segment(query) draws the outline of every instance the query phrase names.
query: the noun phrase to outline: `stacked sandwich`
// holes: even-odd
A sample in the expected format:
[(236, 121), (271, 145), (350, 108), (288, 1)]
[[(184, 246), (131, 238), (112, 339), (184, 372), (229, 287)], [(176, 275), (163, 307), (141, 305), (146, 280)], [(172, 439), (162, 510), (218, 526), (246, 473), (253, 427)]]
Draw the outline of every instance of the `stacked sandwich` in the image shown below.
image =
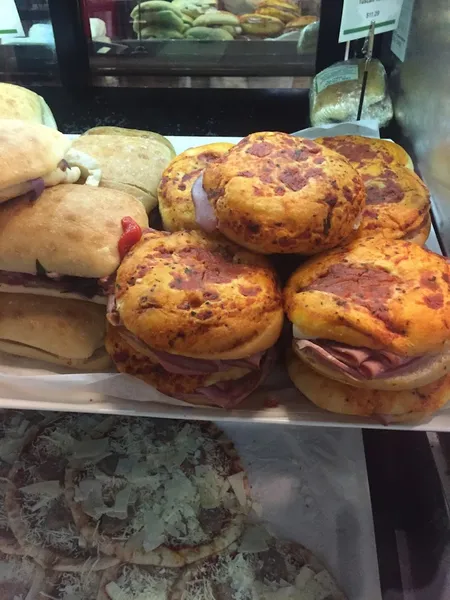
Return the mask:
[[(293, 340), (288, 359), (288, 369), (294, 384), (313, 402), (331, 411), (391, 420), (415, 419), (434, 411), (446, 402), (450, 385), (449, 375), (450, 271), (446, 260), (422, 248), (430, 229), (430, 203), (428, 191), (412, 170), (410, 158), (402, 148), (391, 142), (350, 136), (321, 139), (319, 143), (274, 132), (251, 134), (235, 146), (215, 144), (189, 150), (177, 157), (164, 172), (158, 191), (159, 207), (165, 228), (171, 231), (196, 228), (214, 236), (221, 236), (255, 253), (273, 255), (274, 264), (281, 264), (289, 279), (284, 291), (284, 309), (293, 326)], [(203, 313), (204, 307), (201, 302), (192, 311)], [(276, 255), (291, 255), (278, 262)], [(318, 255), (305, 262), (304, 257)], [(119, 313), (124, 307), (118, 300)], [(195, 287), (188, 283), (185, 290)]]
[(80, 169), (66, 161), (71, 140), (57, 131), (38, 124), (8, 119), (0, 122), (0, 349), (17, 355), (39, 359), (84, 370), (101, 369), (110, 363), (104, 349), (105, 306), (109, 280), (120, 263), (120, 242), (125, 249), (134, 227), (145, 227), (148, 222), (145, 210), (138, 200), (123, 192), (79, 184)]

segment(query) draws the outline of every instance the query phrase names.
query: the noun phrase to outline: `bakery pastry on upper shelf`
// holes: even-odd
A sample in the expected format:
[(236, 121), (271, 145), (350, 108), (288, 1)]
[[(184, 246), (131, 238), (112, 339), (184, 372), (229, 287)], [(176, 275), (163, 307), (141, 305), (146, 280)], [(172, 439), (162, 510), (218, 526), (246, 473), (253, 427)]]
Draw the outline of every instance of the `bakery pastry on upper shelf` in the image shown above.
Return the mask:
[(258, 14), (274, 17), (286, 24), (301, 16), (301, 9), (297, 4), (285, 1), (286, 0), (262, 0), (256, 8), (255, 13)]
[(252, 134), (244, 138), (220, 159), (205, 168), (203, 176), (203, 189), (195, 190), (196, 219), (202, 228), (209, 232), (218, 231), (233, 241), (251, 250), (265, 254), (280, 253), (315, 254), (341, 244), (358, 226), (365, 199), (365, 192), (362, 179), (348, 161), (335, 152), (310, 140), (278, 132), (262, 132)]
[(194, 199), (192, 193), (193, 186), (201, 184), (201, 175), (206, 165), (218, 159), (234, 145), (229, 143), (219, 142), (188, 149), (174, 158), (163, 173), (158, 190), (159, 209), (162, 219), (164, 229), (168, 231), (174, 231), (182, 229), (201, 229), (195, 218), (195, 212)]
[(222, 238), (212, 239), (197, 231), (172, 233), (149, 231), (125, 258), (118, 270), (114, 295), (109, 302), (108, 319), (111, 325), (107, 334), (106, 347), (119, 371), (138, 377), (165, 394), (197, 404), (207, 404), (230, 408), (234, 407), (256, 389), (269, 372), (274, 359), (274, 346), (280, 334), (284, 318), (276, 275), (264, 257), (253, 254)]
[(283, 31), (284, 27), (284, 22), (275, 17), (268, 15), (252, 13), (248, 14), (240, 15), (240, 24), (244, 34), (254, 37), (275, 37)]
[(450, 265), (445, 258), (406, 241), (393, 241), (379, 238), (361, 240), (324, 254), (305, 263), (292, 275), (284, 291), (285, 309), (293, 327), (293, 355), (288, 365), (295, 384), (314, 402), (335, 411), (333, 381), (327, 382), (323, 378), (340, 382), (336, 387), (338, 412), (368, 416), (380, 413), (409, 418), (437, 409), (448, 400), (450, 359), (449, 333), (450, 321)]

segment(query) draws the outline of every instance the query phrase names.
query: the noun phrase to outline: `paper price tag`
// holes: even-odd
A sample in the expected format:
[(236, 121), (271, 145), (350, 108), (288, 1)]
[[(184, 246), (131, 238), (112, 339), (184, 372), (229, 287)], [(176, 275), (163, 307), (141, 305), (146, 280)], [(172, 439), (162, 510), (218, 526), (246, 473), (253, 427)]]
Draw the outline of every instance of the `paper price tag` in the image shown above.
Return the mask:
[(405, 61), (409, 35), (411, 27), (414, 5), (414, 0), (403, 0), (403, 6), (400, 15), (397, 29), (393, 33), (391, 47), (392, 52), (402, 61)]
[(25, 35), (19, 14), (14, 0), (0, 0), (0, 38), (18, 37), (22, 37)]
[(339, 42), (344, 42), (361, 38), (366, 37), (369, 31), (372, 21), (375, 21), (375, 34), (381, 33), (393, 30), (397, 28), (398, 22), (403, 0), (344, 0), (344, 4), (340, 29)]

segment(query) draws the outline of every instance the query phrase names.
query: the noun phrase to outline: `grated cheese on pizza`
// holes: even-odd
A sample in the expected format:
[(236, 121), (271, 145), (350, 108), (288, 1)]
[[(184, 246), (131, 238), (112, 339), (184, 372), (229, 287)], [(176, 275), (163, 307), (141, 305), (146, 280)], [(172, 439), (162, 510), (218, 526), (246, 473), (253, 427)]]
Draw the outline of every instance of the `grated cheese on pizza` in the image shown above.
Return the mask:
[(97, 597), (99, 589), (101, 574), (96, 572), (67, 572), (61, 573), (58, 577), (56, 582), (48, 596), (49, 599), (64, 600), (93, 600)]
[(21, 520), (25, 523), (25, 543), (36, 547), (49, 548), (62, 554), (77, 558), (85, 557), (86, 552), (82, 545), (71, 514), (65, 501), (62, 483), (65, 467), (70, 456), (81, 462), (105, 456), (105, 441), (97, 443), (88, 437), (88, 432), (101, 422), (103, 418), (81, 415), (65, 415), (63, 418), (46, 427), (42, 433), (32, 442), (23, 455), (19, 469), (14, 481), (18, 488), (17, 499), (20, 509)]
[(164, 543), (171, 546), (192, 546), (208, 542), (222, 528), (215, 529), (220, 518), (225, 525), (234, 515), (247, 511), (248, 498), (244, 486), (244, 473), (233, 473), (234, 464), (218, 441), (210, 438), (198, 424), (130, 419), (120, 419), (109, 435), (108, 455), (115, 458), (115, 469), (112, 475), (100, 461), (80, 471), (76, 479), (75, 500), (81, 504), (82, 510), (95, 521), (106, 517), (115, 519), (114, 533), (108, 534), (107, 525), (99, 524), (99, 532), (137, 549), (144, 549), (147, 553)]
[(113, 581), (109, 582), (105, 587), (106, 592), (111, 600), (168, 600), (169, 596), (169, 592), (178, 574), (176, 571), (170, 569), (151, 567), (139, 567), (132, 565), (126, 565), (122, 567), (118, 577)]
[(289, 545), (281, 543), (279, 548), (273, 539), (267, 546), (270, 536), (260, 526), (256, 526), (255, 531), (249, 536), (255, 548), (265, 544), (267, 550), (242, 551), (243, 546), (249, 543), (244, 541), (244, 536), (239, 546), (235, 544), (226, 552), (203, 562), (188, 571), (182, 584), (181, 600), (217, 600), (224, 597), (230, 600), (346, 600), (330, 575), (325, 569), (314, 567), (303, 562), (289, 552)]
[(36, 566), (29, 558), (17, 556), (6, 556), (0, 554), (0, 598), (7, 600), (27, 600), (29, 591), (32, 586), (36, 571)]

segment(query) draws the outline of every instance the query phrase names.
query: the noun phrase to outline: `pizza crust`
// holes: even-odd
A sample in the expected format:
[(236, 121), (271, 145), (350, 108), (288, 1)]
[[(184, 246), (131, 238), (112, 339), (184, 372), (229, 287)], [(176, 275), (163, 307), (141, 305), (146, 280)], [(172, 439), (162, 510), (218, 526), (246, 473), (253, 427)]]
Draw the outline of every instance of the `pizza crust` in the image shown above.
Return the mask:
[[(111, 420), (87, 417), (68, 415), (63, 415), (55, 423), (47, 423), (34, 438), (29, 440), (11, 469), (6, 487), (4, 506), (9, 525), (23, 553), (31, 557), (43, 567), (61, 571), (98, 571), (114, 565), (117, 561), (114, 557), (102, 557), (97, 551), (87, 550), (80, 545), (80, 539), (70, 512), (64, 501), (63, 476), (71, 443), (77, 441), (77, 437), (87, 437), (87, 428), (92, 435), (104, 434)], [(32, 492), (28, 489), (33, 485), (39, 488)], [(48, 524), (52, 519), (54, 524), (54, 529)]]
[[(240, 541), (231, 545), (225, 552), (211, 558), (188, 567), (182, 571), (170, 594), (169, 600), (196, 600), (207, 596), (209, 600), (226, 598), (230, 600), (239, 600), (249, 598), (258, 598), (262, 600), (300, 600), (304, 597), (310, 600), (347, 600), (345, 596), (327, 570), (312, 552), (300, 544), (271, 537), (261, 526), (257, 525), (248, 528)], [(240, 551), (246, 535), (252, 528), (260, 530), (261, 537), (254, 547), (254, 551)]]
[(121, 597), (131, 600), (136, 594), (137, 598), (147, 597), (152, 600), (170, 600), (171, 596), (171, 591), (175, 582), (179, 577), (180, 571), (177, 569), (163, 568), (154, 566), (145, 566), (130, 564), (123, 564), (104, 571), (102, 577), (100, 584), (99, 592), (96, 600), (120, 600)]
[(44, 594), (50, 590), (50, 586), (45, 571), (28, 557), (14, 556), (7, 555), (0, 553), (0, 598), (7, 600), (14, 600), (15, 598), (27, 600), (34, 600), (44, 598)]
[[(208, 540), (190, 544), (185, 542), (177, 548), (171, 547), (165, 542), (152, 549), (146, 550), (142, 549), (142, 542), (138, 545), (129, 540), (133, 537), (139, 535), (139, 531), (126, 533), (126, 541), (118, 540), (104, 532), (100, 523), (101, 517), (97, 520), (88, 515), (77, 495), (77, 485), (83, 478), (83, 469), (67, 468), (65, 479), (65, 493), (66, 501), (71, 511), (77, 528), (90, 545), (96, 546), (99, 551), (109, 556), (115, 556), (121, 561), (143, 565), (152, 565), (168, 567), (179, 567), (204, 558), (221, 551), (235, 541), (241, 534), (244, 527), (246, 516), (251, 506), (248, 481), (243, 469), (238, 455), (231, 441), (213, 424), (195, 424), (195, 428), (201, 428), (202, 434), (208, 441), (215, 444), (217, 448), (226, 458), (230, 474), (242, 473), (241, 482), (242, 491), (240, 499), (236, 494), (235, 510), (231, 514), (231, 519), (224, 526), (219, 533), (212, 533)], [(142, 438), (150, 449), (148, 434), (143, 433)], [(164, 421), (159, 421), (158, 430), (162, 429)], [(122, 419), (121, 422), (132, 423), (132, 419)], [(169, 467), (168, 470), (171, 474), (170, 482), (175, 477)], [(179, 428), (185, 427), (188, 423), (182, 422)], [(184, 501), (180, 499), (180, 506)], [(101, 493), (105, 493), (103, 487)]]
[(48, 424), (56, 418), (54, 413), (46, 414), (8, 410), (0, 412), (0, 530), (0, 552), (5, 554), (24, 555), (23, 549), (9, 526), (8, 517), (5, 507), (5, 500), (7, 483), (13, 465), (20, 455), (23, 448), (34, 440), (41, 428)]

